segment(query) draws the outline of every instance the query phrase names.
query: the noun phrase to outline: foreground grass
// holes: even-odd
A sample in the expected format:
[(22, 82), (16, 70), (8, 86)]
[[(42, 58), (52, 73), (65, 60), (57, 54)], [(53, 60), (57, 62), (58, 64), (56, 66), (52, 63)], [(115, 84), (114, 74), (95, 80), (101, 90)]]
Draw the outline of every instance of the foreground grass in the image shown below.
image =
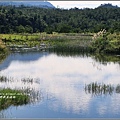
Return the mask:
[(22, 92), (24, 91), (17, 90), (13, 90), (8, 88), (6, 89), (0, 89), (0, 110), (6, 109), (7, 108), (12, 105), (16, 106), (26, 104), (29, 102), (29, 96), (26, 95)]

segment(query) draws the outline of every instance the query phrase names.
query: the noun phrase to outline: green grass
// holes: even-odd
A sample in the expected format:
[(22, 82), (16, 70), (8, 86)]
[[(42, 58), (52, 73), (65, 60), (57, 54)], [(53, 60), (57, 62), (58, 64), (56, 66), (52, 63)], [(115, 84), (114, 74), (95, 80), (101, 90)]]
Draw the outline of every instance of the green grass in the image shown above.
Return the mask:
[(34, 34), (1, 34), (0, 36), (2, 40), (7, 46), (20, 45), (26, 46), (30, 47), (39, 46), (44, 43), (48, 48), (56, 48), (61, 49), (65, 48), (66, 49), (72, 49), (77, 48), (75, 49), (83, 48), (81, 49), (88, 47), (88, 46), (90, 43), (92, 37), (90, 37), (92, 36), (87, 34), (87, 35), (75, 33), (68, 33), (70, 34), (66, 33), (67, 34), (63, 33), (60, 34), (56, 33), (50, 34), (42, 33), (38, 33)]
[(7, 45), (5, 46), (12, 47), (18, 47), (20, 44), (23, 48), (26, 47), (40, 47), (41, 44), (45, 44), (46, 48), (51, 48), (57, 51), (74, 51), (85, 52), (102, 53), (110, 53), (119, 54), (120, 48), (120, 35), (115, 33), (112, 34), (108, 33), (104, 33), (100, 35), (99, 35), (93, 40), (92, 41), (93, 34), (72, 33), (58, 33), (54, 32), (51, 34), (42, 33), (26, 34), (0, 34), (0, 37), (3, 42)]
[(23, 91), (19, 90), (13, 90), (8, 88), (6, 89), (0, 89), (0, 110), (6, 109), (7, 108), (12, 105), (16, 106), (25, 104), (29, 103), (29, 96), (25, 94), (24, 93)]

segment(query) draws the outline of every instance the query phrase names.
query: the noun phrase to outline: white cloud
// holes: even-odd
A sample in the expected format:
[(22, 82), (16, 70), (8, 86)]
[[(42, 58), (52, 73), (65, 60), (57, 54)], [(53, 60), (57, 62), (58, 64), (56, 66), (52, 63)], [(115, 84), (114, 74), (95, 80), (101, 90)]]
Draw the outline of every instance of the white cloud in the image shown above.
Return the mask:
[(120, 1), (48, 1), (56, 7), (67, 9), (76, 7), (81, 8), (87, 8), (85, 7), (90, 8), (94, 8), (100, 6), (102, 4), (103, 4), (107, 3), (105, 4), (110, 3), (113, 5), (115, 5), (120, 6)]

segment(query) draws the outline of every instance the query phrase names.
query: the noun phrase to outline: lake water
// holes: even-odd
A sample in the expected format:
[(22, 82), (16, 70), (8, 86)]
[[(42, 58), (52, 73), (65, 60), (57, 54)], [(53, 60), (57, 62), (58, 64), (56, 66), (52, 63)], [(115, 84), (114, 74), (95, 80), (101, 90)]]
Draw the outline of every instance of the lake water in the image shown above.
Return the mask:
[[(100, 62), (93, 57), (85, 55), (65, 55), (53, 53), (45, 52), (29, 52), (27, 53), (11, 53), (0, 65), (0, 76), (5, 76), (11, 79), (11, 81), (4, 81), (0, 82), (0, 88), (22, 89), (28, 89), (33, 91), (34, 95), (32, 99), (32, 102), (26, 105), (16, 106), (10, 106), (9, 108), (0, 111), (0, 117), (3, 118), (120, 118), (120, 92), (116, 92), (114, 91), (110, 93), (108, 91), (101, 94), (93, 94), (93, 92), (89, 92), (85, 91), (85, 85), (92, 84), (90, 83), (96, 82), (99, 84), (103, 84), (117, 86), (120, 82), (120, 62)], [(23, 78), (32, 78), (32, 81), (24, 81)]]

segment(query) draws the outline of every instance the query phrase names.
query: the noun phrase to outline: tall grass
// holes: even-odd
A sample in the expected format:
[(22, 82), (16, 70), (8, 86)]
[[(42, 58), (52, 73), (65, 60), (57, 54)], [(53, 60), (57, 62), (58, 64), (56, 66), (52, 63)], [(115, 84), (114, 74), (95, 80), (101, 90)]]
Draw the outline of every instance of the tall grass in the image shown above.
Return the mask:
[(83, 51), (87, 49), (90, 44), (92, 37), (93, 36), (86, 34), (88, 35), (83, 34), (71, 33), (67, 34), (69, 33), (64, 34), (66, 33), (60, 34), (56, 33), (50, 34), (43, 33), (39, 34), (3, 34), (2, 33), (1, 38), (8, 47), (13, 47), (11, 46), (17, 47), (18, 45), (22, 45), (24, 47), (37, 47), (35, 46), (39, 47), (44, 44), (45, 44), (46, 48), (53, 48), (57, 50), (59, 49), (62, 50), (68, 50), (73, 51), (78, 50)]

